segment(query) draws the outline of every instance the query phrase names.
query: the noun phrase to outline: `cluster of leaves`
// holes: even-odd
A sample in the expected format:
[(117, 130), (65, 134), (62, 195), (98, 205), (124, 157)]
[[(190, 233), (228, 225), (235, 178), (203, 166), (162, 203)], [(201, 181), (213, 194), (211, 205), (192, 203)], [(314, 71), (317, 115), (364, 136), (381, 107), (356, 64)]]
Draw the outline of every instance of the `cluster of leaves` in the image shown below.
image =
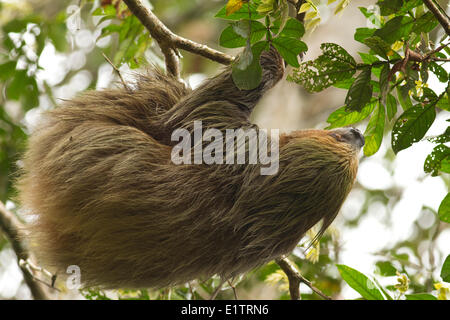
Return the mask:
[(220, 45), (227, 48), (235, 48), (244, 47), (244, 49), (233, 66), (233, 71), (232, 75), (235, 83), (240, 89), (250, 90), (258, 86), (261, 81), (262, 75), (262, 70), (259, 61), (260, 56), (263, 50), (268, 50), (271, 45), (276, 48), (287, 63), (295, 67), (299, 67), (298, 58), (299, 54), (307, 50), (307, 45), (299, 39), (304, 35), (305, 31), (303, 24), (297, 20), (288, 16), (289, 10), (287, 0), (255, 0), (251, 1), (241, 0), (230, 0), (215, 16), (232, 21), (228, 27), (223, 30), (219, 40)]
[(118, 67), (126, 62), (132, 69), (138, 68), (142, 63), (147, 62), (145, 58), (145, 53), (148, 47), (151, 43), (151, 39), (147, 30), (134, 15), (133, 16), (125, 4), (120, 0), (109, 0), (107, 1), (102, 1), (101, 5), (91, 14), (94, 16), (102, 16), (98, 22), (98, 26), (108, 20), (109, 24), (101, 29), (101, 33), (97, 40), (117, 33), (117, 48), (113, 51), (114, 55), (112, 59), (113, 64)]
[(51, 42), (56, 50), (63, 51), (66, 47), (66, 34), (65, 13), (62, 13), (50, 19), (33, 14), (17, 17), (8, 21), (1, 26), (0, 32), (2, 41), (0, 46), (4, 49), (0, 52), (0, 88), (4, 94), (0, 99), (0, 147), (1, 151), (0, 157), (0, 200), (5, 201), (10, 198), (12, 191), (12, 183), (9, 177), (16, 169), (15, 165), (27, 136), (22, 126), (5, 111), (4, 106), (7, 101), (15, 102), (21, 113), (25, 112), (38, 106), (40, 91), (49, 89), (47, 83), (43, 83), (44, 88), (40, 89), (36, 80), (36, 73), (39, 69), (38, 60), (47, 42)]
[[(396, 289), (397, 294), (394, 298), (388, 289), (381, 286), (376, 278), (371, 279), (362, 273), (346, 265), (337, 265), (337, 267), (341, 276), (346, 283), (360, 294), (364, 299), (371, 300), (388, 300), (399, 299), (403, 296), (405, 296), (406, 300), (436, 300), (440, 299), (445, 300), (448, 292), (450, 289), (441, 283), (435, 283), (435, 287), (438, 293), (437, 297), (429, 293), (421, 293), (405, 294), (409, 288), (409, 279), (405, 274), (401, 274), (388, 262), (378, 264), (379, 273), (384, 276), (397, 276), (398, 283), (395, 285), (390, 287), (390, 289)], [(445, 260), (440, 273), (441, 278), (446, 282), (450, 282), (450, 254)]]
[[(344, 106), (332, 113), (328, 118), (329, 128), (347, 126), (369, 118), (364, 134), (366, 141), (363, 154), (370, 157), (380, 149), (387, 123), (393, 122), (391, 137), (392, 150), (397, 153), (422, 140), (435, 120), (437, 109), (450, 111), (450, 96), (449, 75), (442, 65), (450, 58), (450, 49), (447, 44), (448, 36), (444, 35), (434, 50), (428, 35), (439, 23), (430, 11), (426, 11), (421, 0), (399, 0), (397, 1), (377, 1), (380, 13), (361, 7), (360, 10), (367, 19), (374, 23), (375, 28), (357, 28), (354, 36), (355, 40), (364, 44), (368, 48), (368, 53), (359, 53), (362, 63), (358, 63), (346, 50), (337, 44), (325, 43), (321, 45), (322, 53), (317, 59), (303, 63), (289, 75), (288, 80), (298, 83), (311, 92), (321, 91), (331, 86), (348, 90)], [(437, 145), (424, 163), (424, 171), (434, 176), (449, 172), (450, 149), (444, 144), (450, 140), (448, 127), (440, 136), (428, 139)], [(434, 73), (439, 81), (447, 84), (446, 90), (439, 95), (427, 86), (429, 73)], [(449, 222), (448, 203), (450, 199), (448, 194), (438, 210), (442, 221)], [(399, 105), (402, 109), (401, 115), (397, 116)]]
[[(287, 79), (302, 85), (309, 92), (319, 92), (331, 86), (347, 90), (345, 104), (328, 117), (328, 129), (351, 125), (369, 119), (364, 133), (366, 141), (363, 154), (370, 157), (379, 150), (388, 125), (392, 126), (391, 140), (392, 150), (397, 153), (422, 140), (433, 123), (439, 110), (450, 111), (450, 98), (449, 75), (442, 65), (449, 60), (448, 36), (443, 36), (436, 45), (429, 40), (429, 35), (439, 24), (432, 12), (428, 11), (421, 0), (380, 0), (374, 8), (380, 11), (360, 7), (361, 13), (373, 24), (373, 28), (357, 28), (353, 39), (367, 46), (367, 53), (359, 53), (361, 64), (338, 44), (324, 42), (321, 46), (322, 54), (316, 60), (303, 62), (297, 67), (297, 57), (288, 54), (274, 44), (273, 27), (286, 21), (285, 30), (303, 30), (290, 36), (298, 41), (305, 29), (300, 27), (298, 20), (283, 17), (283, 1), (230, 1), (215, 17), (234, 20), (221, 34), (220, 45), (228, 48), (245, 47), (241, 60), (236, 65), (244, 65), (234, 79), (237, 85), (245, 89), (255, 87), (260, 81), (260, 69), (258, 63), (248, 57), (251, 45), (260, 50), (256, 45), (266, 34), (265, 42), (273, 45), (290, 65), (296, 67)], [(386, 289), (355, 270), (339, 264), (338, 268), (343, 279), (366, 299), (392, 299), (388, 289), (400, 291), (398, 298), (406, 291), (401, 285)], [(447, 128), (441, 135), (427, 139), (437, 145), (424, 162), (424, 171), (434, 176), (449, 172), (450, 149), (444, 144), (450, 141), (450, 128)], [(306, 29), (314, 29), (320, 22), (320, 14), (314, 1), (303, 0), (298, 13), (304, 14)], [(438, 95), (426, 85), (431, 72), (441, 82), (448, 85), (446, 90)], [(441, 203), (437, 214), (442, 222), (450, 222), (450, 194)], [(380, 274), (384, 276), (394, 276), (398, 273), (389, 261), (379, 261)], [(417, 293), (405, 295), (406, 299), (436, 299), (433, 295)], [(282, 273), (275, 270), (268, 278), (286, 283)], [(335, 14), (343, 10), (349, 1), (340, 1), (335, 9)], [(443, 277), (450, 264), (448, 257), (440, 275), (447, 282), (448, 276)], [(398, 278), (405, 285), (406, 270), (401, 271), (405, 273)], [(426, 289), (416, 285), (414, 292), (420, 292)], [(258, 22), (266, 14), (266, 24)], [(272, 27), (270, 18), (276, 16)], [(261, 51), (253, 55), (258, 57)]]

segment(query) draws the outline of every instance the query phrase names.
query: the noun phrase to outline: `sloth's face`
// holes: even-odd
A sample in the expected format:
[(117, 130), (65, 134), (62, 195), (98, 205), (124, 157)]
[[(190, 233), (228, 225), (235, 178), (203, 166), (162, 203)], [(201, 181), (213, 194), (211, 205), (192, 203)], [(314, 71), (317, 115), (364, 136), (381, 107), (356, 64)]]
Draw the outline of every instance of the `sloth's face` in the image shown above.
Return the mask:
[[(363, 134), (357, 129), (350, 127), (343, 128), (339, 128), (330, 130), (308, 129), (295, 131), (285, 134), (280, 137), (280, 145), (282, 146), (286, 144), (291, 141), (296, 141), (304, 139), (320, 139), (319, 148), (321, 144), (325, 144), (336, 145), (336, 141), (345, 149), (354, 151), (351, 153), (358, 153), (361, 148), (365, 144), (365, 140)], [(351, 146), (350, 150), (347, 146)]]
[(351, 145), (355, 148), (359, 150), (365, 144), (365, 140), (363, 134), (357, 129), (350, 127), (345, 127), (347, 128), (342, 128), (334, 129), (329, 131), (329, 135), (333, 137), (338, 141), (343, 142), (345, 142)]

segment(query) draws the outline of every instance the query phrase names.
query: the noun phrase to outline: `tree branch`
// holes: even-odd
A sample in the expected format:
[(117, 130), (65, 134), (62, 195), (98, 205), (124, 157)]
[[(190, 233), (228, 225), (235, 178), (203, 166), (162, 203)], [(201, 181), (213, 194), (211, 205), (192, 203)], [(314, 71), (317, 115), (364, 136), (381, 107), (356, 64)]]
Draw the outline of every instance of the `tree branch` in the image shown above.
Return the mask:
[(427, 7), (433, 14), (437, 19), (444, 29), (445, 33), (450, 36), (450, 20), (443, 14), (442, 13), (432, 0), (423, 0), (423, 2)]
[(35, 280), (33, 275), (29, 272), (24, 264), (19, 261), (26, 261), (31, 257), (25, 245), (21, 239), (21, 230), (23, 229), (23, 225), (14, 214), (7, 210), (3, 203), (0, 201), (0, 228), (4, 233), (11, 244), (14, 251), (17, 257), (17, 261), (20, 268), (22, 270), (25, 282), (29, 288), (35, 300), (48, 300), (49, 298), (42, 284), (36, 281)]
[(165, 58), (167, 72), (180, 79), (179, 54), (177, 49), (182, 49), (197, 54), (214, 61), (227, 65), (231, 63), (234, 59), (233, 57), (203, 45), (176, 35), (161, 22), (156, 15), (145, 7), (140, 0), (124, 0), (124, 1), (132, 13), (139, 19), (159, 45)]
[(304, 283), (314, 292), (323, 298), (327, 300), (331, 300), (331, 298), (323, 293), (317, 288), (313, 286), (311, 282), (302, 276), (295, 265), (286, 257), (282, 257), (275, 260), (275, 261), (285, 273), (287, 275), (289, 282), (289, 289), (292, 300), (300, 300), (300, 291), (299, 289), (300, 283)]

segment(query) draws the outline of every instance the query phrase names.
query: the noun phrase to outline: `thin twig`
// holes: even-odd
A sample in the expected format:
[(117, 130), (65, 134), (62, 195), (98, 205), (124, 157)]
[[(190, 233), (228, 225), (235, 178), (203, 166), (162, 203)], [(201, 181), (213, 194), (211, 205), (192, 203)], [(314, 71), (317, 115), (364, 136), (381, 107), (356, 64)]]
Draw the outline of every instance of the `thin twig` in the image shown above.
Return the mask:
[(439, 22), (444, 29), (447, 35), (450, 35), (450, 20), (443, 14), (442, 13), (432, 0), (423, 0), (424, 3), (427, 7), (433, 14)]
[(220, 283), (209, 299), (210, 300), (215, 300), (215, 299), (220, 291), (222, 287), (226, 280), (222, 278), (221, 277), (221, 281)]
[(450, 62), (450, 59), (442, 58), (434, 57), (430, 60), (437, 61), (446, 62)]
[(229, 285), (232, 289), (234, 294), (235, 300), (238, 300), (236, 289), (235, 287), (229, 279), (228, 282)]
[(140, 0), (124, 0), (124, 1), (132, 13), (139, 19), (159, 45), (165, 58), (167, 72), (180, 79), (179, 54), (177, 49), (182, 49), (202, 56), (225, 65), (230, 64), (234, 59), (233, 57), (203, 45), (176, 35), (161, 22), (156, 15), (145, 7)]
[(114, 70), (118, 75), (125, 89), (129, 92), (131, 91), (127, 85), (126, 84), (122, 76), (120, 71), (106, 55), (106, 54), (102, 52), (102, 54), (106, 61), (111, 65)]
[(301, 275), (296, 266), (286, 257), (280, 258), (275, 260), (275, 261), (285, 273), (288, 278), (289, 282), (289, 288), (292, 301), (293, 300), (300, 300), (301, 296), (300, 295), (300, 288), (299, 290), (300, 283), (304, 283), (314, 292), (323, 298), (327, 300), (331, 300), (331, 298), (319, 290), (319, 289), (312, 285), (312, 283)]
[(33, 274), (24, 266), (19, 263), (22, 260), (26, 261), (30, 258), (30, 254), (27, 249), (22, 239), (21, 231), (24, 227), (17, 217), (5, 207), (3, 203), (0, 200), (0, 228), (6, 236), (10, 243), (17, 257), (18, 264), (23, 274), (25, 283), (26, 283), (30, 290), (35, 300), (48, 300), (49, 298), (43, 286), (39, 282), (35, 281)]

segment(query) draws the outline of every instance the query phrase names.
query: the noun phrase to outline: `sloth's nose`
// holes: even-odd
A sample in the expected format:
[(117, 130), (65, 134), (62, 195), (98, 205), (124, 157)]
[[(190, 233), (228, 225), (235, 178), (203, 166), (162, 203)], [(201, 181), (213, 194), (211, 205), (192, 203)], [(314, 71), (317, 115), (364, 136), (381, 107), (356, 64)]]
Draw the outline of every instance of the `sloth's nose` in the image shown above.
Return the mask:
[(339, 141), (345, 142), (353, 146), (354, 148), (359, 149), (365, 144), (365, 140), (363, 135), (358, 129), (350, 127), (343, 127), (345, 128), (340, 128), (331, 130), (331, 135), (333, 136)]
[(362, 133), (357, 129), (352, 127), (351, 129), (350, 127), (350, 131), (355, 138), (359, 141), (360, 147), (364, 146), (365, 142), (365, 139)]

